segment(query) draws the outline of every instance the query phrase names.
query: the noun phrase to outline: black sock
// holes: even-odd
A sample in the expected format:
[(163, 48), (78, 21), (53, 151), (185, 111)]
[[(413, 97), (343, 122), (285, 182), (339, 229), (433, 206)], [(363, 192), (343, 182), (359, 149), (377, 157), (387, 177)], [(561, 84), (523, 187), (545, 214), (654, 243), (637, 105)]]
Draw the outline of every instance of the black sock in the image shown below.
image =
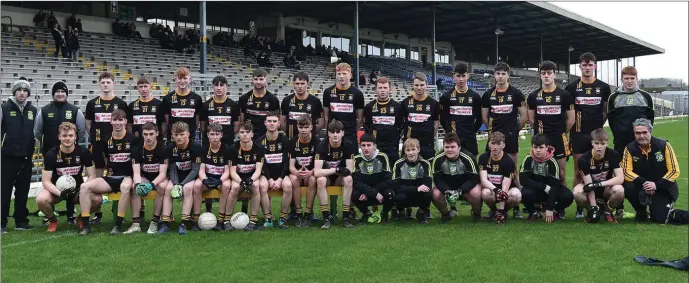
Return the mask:
[(119, 216), (117, 216), (116, 219), (115, 226), (119, 228), (121, 228), (124, 218)]
[(139, 217), (133, 217), (132, 219), (132, 223), (138, 223), (136, 224), (140, 223), (140, 219), (142, 218)]
[(53, 214), (53, 216), (46, 219), (50, 222), (54, 222), (58, 220), (55, 214)]
[(245, 213), (245, 215), (248, 211), (248, 201), (246, 200), (242, 200), (242, 206), (241, 211)]
[(96, 212), (95, 215), (95, 217), (100, 218), (102, 218), (102, 212)]
[(152, 220), (150, 221), (155, 222), (160, 222), (160, 216), (154, 214)]

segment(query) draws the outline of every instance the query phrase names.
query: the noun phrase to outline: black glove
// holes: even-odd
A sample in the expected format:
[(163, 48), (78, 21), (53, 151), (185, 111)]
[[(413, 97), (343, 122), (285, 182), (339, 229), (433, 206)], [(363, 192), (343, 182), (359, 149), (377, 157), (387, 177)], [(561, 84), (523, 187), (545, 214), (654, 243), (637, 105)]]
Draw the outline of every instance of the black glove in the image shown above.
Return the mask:
[(600, 216), (599, 207), (597, 206), (591, 206), (588, 211), (588, 216), (587, 214), (586, 222), (591, 223), (596, 223), (600, 221)]
[(67, 190), (62, 190), (64, 191), (61, 191), (59, 198), (62, 200), (64, 200), (68, 199), (71, 195), (71, 191)]
[(502, 202), (507, 201), (508, 199), (508, 194), (505, 192), (500, 188), (495, 188), (494, 191), (497, 201)]
[(601, 182), (597, 181), (588, 184), (584, 186), (584, 191), (587, 192), (587, 193), (603, 187)]
[(336, 169), (336, 173), (342, 176), (348, 176), (352, 173), (351, 172), (348, 168), (344, 167), (339, 167), (337, 168)]
[(245, 192), (250, 193), (251, 191), (253, 181), (251, 178), (247, 178), (242, 180), (241, 184), (240, 184), (244, 191)]

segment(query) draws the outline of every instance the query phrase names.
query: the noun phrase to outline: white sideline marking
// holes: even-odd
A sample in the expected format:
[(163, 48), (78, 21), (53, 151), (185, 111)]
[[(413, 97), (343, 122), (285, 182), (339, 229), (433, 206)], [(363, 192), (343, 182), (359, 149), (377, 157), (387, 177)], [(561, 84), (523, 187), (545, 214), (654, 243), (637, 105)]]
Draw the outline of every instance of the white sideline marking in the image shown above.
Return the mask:
[(5, 245), (4, 244), (3, 248), (6, 248), (28, 244), (32, 244), (41, 242), (49, 240), (61, 238), (63, 237), (76, 235), (76, 233), (66, 233), (64, 234), (63, 234), (48, 236), (33, 240), (22, 241)]

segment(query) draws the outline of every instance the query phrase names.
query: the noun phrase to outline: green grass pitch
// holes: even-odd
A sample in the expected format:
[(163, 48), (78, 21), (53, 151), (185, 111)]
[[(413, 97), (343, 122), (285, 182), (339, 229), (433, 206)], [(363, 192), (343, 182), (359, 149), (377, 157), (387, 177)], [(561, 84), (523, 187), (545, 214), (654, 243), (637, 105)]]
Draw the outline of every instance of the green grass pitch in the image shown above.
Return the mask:
[[(2, 235), (2, 282), (207, 282), (211, 280), (232, 282), (533, 282), (687, 282), (687, 273), (659, 267), (642, 266), (633, 261), (633, 256), (643, 255), (666, 259), (680, 258), (687, 255), (687, 226), (670, 226), (651, 224), (636, 224), (633, 219), (625, 219), (619, 224), (587, 224), (574, 219), (575, 205), (567, 209), (567, 219), (547, 226), (544, 222), (530, 223), (510, 219), (506, 225), (499, 226), (487, 221), (475, 224), (470, 221), (468, 206), (460, 205), (460, 216), (446, 225), (439, 224), (437, 210), (429, 225), (423, 226), (413, 221), (394, 222), (389, 225), (370, 225), (349, 230), (336, 225), (330, 231), (321, 231), (317, 227), (282, 230), (274, 229), (261, 232), (192, 232), (182, 237), (174, 232), (164, 235), (124, 235), (115, 237), (108, 234), (113, 222), (109, 204), (104, 207), (105, 223), (93, 227), (93, 233), (86, 237), (76, 236), (76, 227), (66, 226), (64, 217), (60, 217), (61, 225), (57, 234), (48, 234), (43, 226), (27, 232), (13, 231), (14, 222), (10, 219), (9, 233)], [(688, 172), (687, 120), (658, 120), (654, 135), (669, 139), (675, 150), (681, 167), (679, 208), (688, 209), (687, 176)], [(520, 160), (526, 154), (529, 146), (527, 140), (520, 141)], [(571, 181), (573, 167), (571, 158), (567, 166), (567, 174)], [(42, 218), (30, 217), (31, 224), (38, 227)], [(150, 201), (147, 205), (147, 220), (154, 205)], [(274, 199), (274, 212), (279, 212), (279, 199)], [(30, 198), (30, 211), (36, 211), (34, 200)], [(182, 203), (175, 203), (177, 219)], [(634, 211), (627, 202), (626, 211)], [(60, 204), (57, 209), (64, 210), (64, 204)]]

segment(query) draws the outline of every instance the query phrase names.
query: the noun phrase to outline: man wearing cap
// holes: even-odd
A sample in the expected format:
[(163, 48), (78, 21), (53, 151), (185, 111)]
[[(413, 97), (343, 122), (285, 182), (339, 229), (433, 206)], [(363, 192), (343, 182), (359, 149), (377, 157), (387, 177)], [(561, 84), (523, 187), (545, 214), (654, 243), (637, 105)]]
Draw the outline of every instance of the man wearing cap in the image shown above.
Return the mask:
[[(69, 122), (77, 126), (77, 142), (85, 137), (85, 123), (84, 116), (80, 108), (68, 102), (67, 99), (69, 92), (67, 85), (62, 81), (56, 81), (52, 87), (51, 93), (53, 97), (53, 101), (41, 108), (36, 116), (34, 130), (34, 135), (39, 144), (43, 157), (51, 149), (60, 144), (58, 137), (58, 131), (59, 125), (63, 122)], [(74, 203), (73, 199), (68, 199), (66, 204), (69, 224), (75, 224), (76, 215), (74, 213)]]
[(16, 188), (14, 206), (15, 230), (30, 230), (34, 228), (29, 225), (27, 203), (33, 165), (32, 158), (34, 143), (34, 135), (33, 131), (35, 118), (37, 110), (27, 99), (30, 94), (30, 83), (25, 80), (19, 80), (13, 83), (12, 90), (13, 96), (0, 106), (0, 125), (2, 137), (1, 156), (0, 162), (4, 165), (0, 174), (1, 208), (1, 215), (2, 233), (6, 233), (7, 219), (13, 188)]

